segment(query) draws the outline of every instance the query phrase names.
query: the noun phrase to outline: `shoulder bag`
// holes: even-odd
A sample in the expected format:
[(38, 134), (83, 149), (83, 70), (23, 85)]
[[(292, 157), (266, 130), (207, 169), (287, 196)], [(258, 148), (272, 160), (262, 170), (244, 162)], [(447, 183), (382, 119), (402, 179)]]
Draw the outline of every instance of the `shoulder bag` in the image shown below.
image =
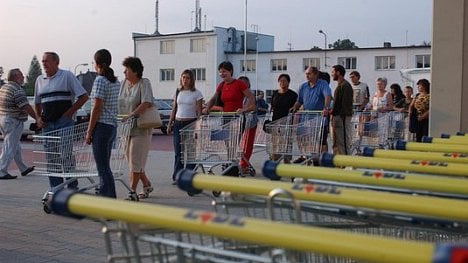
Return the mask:
[[(159, 112), (155, 104), (153, 103), (151, 107), (146, 109), (137, 119), (137, 127), (145, 129), (150, 128), (158, 128), (162, 126), (162, 123)], [(140, 97), (141, 95), (141, 83), (140, 85)]]

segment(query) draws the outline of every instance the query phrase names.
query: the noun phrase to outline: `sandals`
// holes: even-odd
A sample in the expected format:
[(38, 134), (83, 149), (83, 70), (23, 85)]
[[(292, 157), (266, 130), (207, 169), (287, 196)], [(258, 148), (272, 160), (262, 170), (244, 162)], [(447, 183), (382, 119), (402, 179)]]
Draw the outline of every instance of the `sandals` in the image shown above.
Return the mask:
[(153, 188), (150, 183), (148, 186), (144, 186), (142, 192), (138, 194), (138, 196), (140, 199), (144, 199), (148, 198), (151, 192), (153, 192), (154, 188)]

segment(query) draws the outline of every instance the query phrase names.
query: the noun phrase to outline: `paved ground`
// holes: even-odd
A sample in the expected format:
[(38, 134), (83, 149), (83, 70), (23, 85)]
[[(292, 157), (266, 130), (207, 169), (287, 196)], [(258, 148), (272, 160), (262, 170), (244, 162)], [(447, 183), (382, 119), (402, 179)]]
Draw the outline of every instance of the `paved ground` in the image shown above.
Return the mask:
[[(80, 262), (105, 262), (105, 251), (103, 237), (100, 231), (101, 227), (99, 223), (86, 219), (80, 220), (61, 217), (44, 213), (41, 204), (41, 199), (48, 186), (48, 179), (43, 176), (32, 174), (25, 177), (21, 177), (15, 180), (0, 180), (0, 230), (0, 262), (4, 263), (15, 262), (29, 263), (52, 262), (76, 263)], [(147, 164), (147, 172), (156, 190), (149, 199), (144, 200), (144, 202), (172, 205), (180, 207), (193, 207), (212, 210), (209, 197), (199, 195), (194, 197), (190, 197), (175, 186), (171, 186), (171, 177), (173, 157), (172, 146), (172, 137), (159, 134), (155, 134), (152, 141), (152, 145)], [(22, 142), (24, 159), (29, 162), (33, 157), (31, 142)], [(253, 156), (252, 161), (258, 172), (266, 156), (262, 152)], [(124, 186), (117, 184), (118, 198), (123, 198), (127, 195)], [(12, 164), (11, 174), (20, 174)]]

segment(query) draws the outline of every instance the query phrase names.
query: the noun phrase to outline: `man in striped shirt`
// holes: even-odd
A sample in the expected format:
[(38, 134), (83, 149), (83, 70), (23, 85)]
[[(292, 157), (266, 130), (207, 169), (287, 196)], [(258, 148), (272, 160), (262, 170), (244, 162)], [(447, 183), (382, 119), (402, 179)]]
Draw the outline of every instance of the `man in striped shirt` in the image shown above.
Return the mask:
[(11, 161), (14, 160), (22, 175), (25, 176), (34, 170), (34, 166), (29, 167), (22, 161), (20, 141), (23, 129), (24, 123), (27, 120), (28, 114), (35, 119), (35, 113), (33, 109), (29, 104), (25, 92), (21, 86), (24, 82), (24, 77), (22, 73), (19, 69), (13, 69), (9, 71), (7, 78), (8, 82), (1, 87), (0, 92), (0, 130), (4, 138), (4, 142), (2, 148), (2, 152), (0, 155), (0, 179), (14, 179), (18, 177), (8, 173), (8, 167)]
[[(42, 128), (44, 133), (50, 132), (69, 127), (74, 126), (74, 116), (76, 112), (88, 99), (88, 95), (86, 91), (75, 76), (69, 71), (59, 69), (59, 56), (54, 52), (45, 52), (42, 59), (42, 63), (45, 73), (36, 79), (35, 88), (35, 106), (38, 128)], [(60, 159), (52, 156), (47, 157), (48, 163), (50, 167), (49, 172), (70, 173), (74, 168), (74, 158), (72, 154), (72, 144), (64, 140), (63, 145), (46, 145), (50, 148), (53, 148), (61, 153)], [(50, 187), (58, 186), (64, 182), (64, 177), (49, 176)], [(77, 182), (76, 180), (68, 184), (68, 188), (77, 189)]]

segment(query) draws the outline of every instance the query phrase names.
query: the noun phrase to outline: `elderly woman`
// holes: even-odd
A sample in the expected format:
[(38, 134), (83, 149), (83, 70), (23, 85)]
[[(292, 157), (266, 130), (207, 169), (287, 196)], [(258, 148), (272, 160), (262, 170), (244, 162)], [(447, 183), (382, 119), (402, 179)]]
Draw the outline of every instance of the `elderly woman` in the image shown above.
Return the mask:
[[(126, 115), (128, 119), (132, 117), (137, 118), (147, 110), (153, 106), (153, 95), (150, 81), (142, 76), (144, 68), (140, 59), (136, 57), (127, 57), (123, 62), (125, 79), (122, 83), (119, 96), (119, 114)], [(129, 163), (130, 179), (130, 185), (131, 191), (129, 192), (127, 200), (136, 201), (143, 198), (148, 198), (153, 188), (148, 178), (145, 173), (145, 167), (150, 143), (151, 145), (152, 128), (144, 128), (132, 127), (126, 151), (126, 158)], [(143, 182), (143, 190), (140, 194), (136, 194), (137, 187), (140, 180)]]
[(385, 112), (393, 110), (393, 99), (391, 93), (386, 90), (387, 80), (386, 78), (381, 77), (376, 80), (376, 91), (372, 98), (371, 99), (371, 109), (380, 112)]

